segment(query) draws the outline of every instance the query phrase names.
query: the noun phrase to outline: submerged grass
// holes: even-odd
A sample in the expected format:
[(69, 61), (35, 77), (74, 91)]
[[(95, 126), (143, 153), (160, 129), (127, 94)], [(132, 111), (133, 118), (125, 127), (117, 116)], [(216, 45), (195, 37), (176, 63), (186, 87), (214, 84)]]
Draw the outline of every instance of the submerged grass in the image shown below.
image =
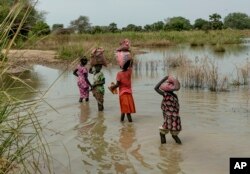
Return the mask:
[(181, 83), (183, 87), (199, 89), (207, 89), (211, 91), (229, 91), (229, 89), (228, 89), (230, 85), (247, 85), (249, 82), (249, 68), (246, 66), (240, 68), (236, 67), (236, 75), (233, 71), (230, 77), (230, 78), (225, 75), (221, 75), (218, 70), (218, 66), (217, 66), (215, 61), (210, 59), (206, 57), (198, 59), (197, 58), (194, 62), (185, 57), (181, 56), (178, 57), (169, 59), (167, 58), (168, 65), (179, 65), (177, 66), (170, 66), (170, 68), (177, 68), (181, 81)]

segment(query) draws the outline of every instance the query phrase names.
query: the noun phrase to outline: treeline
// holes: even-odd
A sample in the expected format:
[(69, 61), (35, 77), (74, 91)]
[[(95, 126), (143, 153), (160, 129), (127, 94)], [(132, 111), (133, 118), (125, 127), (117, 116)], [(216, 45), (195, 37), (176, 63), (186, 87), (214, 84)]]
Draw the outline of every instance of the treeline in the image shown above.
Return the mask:
[[(189, 20), (181, 16), (168, 18), (163, 21), (159, 21), (152, 24), (148, 24), (144, 26), (138, 26), (134, 24), (130, 24), (120, 29), (118, 28), (116, 23), (111, 23), (107, 26), (91, 26), (88, 16), (81, 16), (77, 19), (70, 22), (70, 26), (65, 29), (63, 24), (54, 24), (52, 27), (52, 31), (60, 31), (68, 33), (74, 32), (77, 33), (92, 33), (90, 34), (113, 32), (111, 33), (127, 31), (140, 32), (163, 31), (172, 31), (195, 30), (219, 30), (228, 28), (235, 29), (250, 29), (250, 17), (244, 13), (236, 12), (234, 13), (229, 13), (223, 20), (220, 14), (216, 13), (209, 15), (209, 21), (201, 18), (196, 19), (193, 25), (191, 24)], [(64, 30), (58, 30), (62, 28)]]
[[(196, 19), (192, 25), (189, 20), (181, 16), (168, 18), (163, 21), (157, 21), (152, 24), (148, 24), (144, 26), (138, 26), (134, 24), (130, 24), (122, 28), (118, 28), (116, 23), (113, 22), (106, 26), (100, 26), (96, 25), (92, 26), (88, 16), (80, 16), (76, 19), (71, 21), (69, 26), (67, 28), (62, 24), (55, 24), (50, 28), (45, 19), (45, 13), (37, 11), (35, 8), (35, 5), (32, 0), (22, 0), (25, 1), (26, 6), (19, 14), (14, 21), (12, 25), (12, 30), (10, 30), (9, 36), (11, 37), (18, 27), (21, 22), (21, 20), (25, 13), (25, 9), (29, 8), (33, 9), (29, 12), (31, 13), (23, 26), (21, 33), (22, 38), (24, 38), (35, 35), (47, 35), (52, 32), (57, 34), (86, 33), (94, 34), (99, 33), (104, 33), (131, 32), (139, 32), (172, 31), (199, 30), (219, 30), (228, 28), (235, 29), (250, 29), (250, 18), (247, 14), (239, 12), (229, 13), (223, 20), (220, 14), (216, 13), (209, 15), (209, 21), (201, 18)], [(0, 0), (0, 23), (7, 19), (6, 18), (12, 6), (14, 6), (16, 2), (15, 0)]]

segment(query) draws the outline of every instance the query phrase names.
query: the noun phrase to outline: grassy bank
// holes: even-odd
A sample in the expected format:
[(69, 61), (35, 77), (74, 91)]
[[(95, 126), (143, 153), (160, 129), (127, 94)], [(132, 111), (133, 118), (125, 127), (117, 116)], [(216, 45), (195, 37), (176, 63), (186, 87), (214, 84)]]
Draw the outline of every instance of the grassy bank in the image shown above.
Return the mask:
[(126, 38), (130, 39), (132, 43), (132, 49), (135, 53), (139, 49), (145, 47), (166, 47), (171, 45), (175, 45), (183, 43), (189, 44), (192, 46), (214, 45), (233, 44), (238, 44), (242, 42), (242, 38), (250, 36), (250, 31), (230, 30), (220, 30), (218, 31), (184, 31), (180, 32), (176, 31), (149, 32), (147, 33), (143, 32), (130, 32), (116, 33), (94, 34), (96, 35), (86, 34), (56, 35), (52, 35), (52, 34), (47, 37), (36, 39), (31, 42), (27, 42), (25, 47), (31, 49), (52, 50), (56, 50), (59, 54), (58, 58), (65, 59), (73, 59), (77, 58), (80, 54), (84, 54), (89, 57), (91, 49), (95, 47), (102, 47), (106, 49), (105, 54), (108, 60), (112, 61), (114, 57), (114, 50), (119, 46), (119, 42)]

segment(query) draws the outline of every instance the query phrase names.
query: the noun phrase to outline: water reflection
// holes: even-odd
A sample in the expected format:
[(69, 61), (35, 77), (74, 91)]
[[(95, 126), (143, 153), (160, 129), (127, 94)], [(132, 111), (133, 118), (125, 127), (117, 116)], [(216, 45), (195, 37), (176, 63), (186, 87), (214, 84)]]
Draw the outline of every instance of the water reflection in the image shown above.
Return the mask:
[(129, 125), (123, 125), (125, 126), (121, 128), (120, 133), (120, 137), (119, 141), (123, 149), (127, 150), (126, 151), (130, 148), (131, 148), (134, 142), (136, 141), (135, 136), (135, 130), (133, 125), (131, 124), (127, 124)]
[(160, 60), (138, 60), (138, 61), (134, 63), (134, 69), (135, 73), (133, 74), (133, 78), (136, 79), (141, 79), (146, 78), (153, 79), (158, 77), (159, 75), (159, 71), (165, 70), (165, 64)]
[(15, 97), (13, 98), (21, 99), (19, 100), (26, 99), (24, 100), (30, 99), (37, 95), (38, 92), (37, 89), (41, 84), (41, 82), (38, 76), (34, 73), (31, 72), (34, 70), (30, 69), (28, 69), (25, 71), (20, 73), (14, 74), (3, 74), (5, 75), (1, 76), (0, 83), (0, 88), (2, 91), (6, 91), (9, 95)]
[[(80, 128), (81, 133), (81, 137), (79, 137), (79, 138), (82, 143), (77, 146), (83, 154), (82, 159), (81, 159), (83, 163), (85, 171), (93, 173), (91, 172), (97, 173), (101, 172), (105, 168), (109, 170), (112, 164), (108, 163), (110, 162), (105, 160), (106, 156), (108, 156), (108, 143), (105, 141), (104, 136), (105, 132), (107, 128), (106, 127), (103, 123), (104, 121), (103, 112), (98, 112), (98, 116), (95, 120), (94, 124), (88, 124), (86, 128), (86, 126)], [(88, 111), (88, 104), (86, 106), (82, 104), (82, 113), (84, 113), (81, 117), (81, 121), (86, 120)], [(95, 168), (92, 167), (95, 166)]]
[(133, 124), (127, 123), (129, 124), (124, 124), (120, 131), (120, 136), (119, 141), (122, 148), (126, 156), (127, 161), (131, 164), (130, 165), (119, 163), (119, 161), (117, 161), (116, 166), (116, 170), (119, 174), (119, 172), (124, 173), (130, 173), (132, 170), (134, 173), (138, 173), (135, 170), (134, 164), (133, 163), (133, 159), (131, 159), (130, 155), (135, 158), (136, 161), (140, 163), (140, 165), (144, 166), (146, 168), (150, 169), (152, 168), (151, 165), (144, 161), (144, 157), (143, 156), (140, 152), (141, 148), (141, 144), (137, 144), (135, 127), (134, 126)]
[(89, 117), (91, 113), (91, 108), (89, 106), (89, 102), (85, 102), (81, 104), (80, 107), (80, 115), (79, 119), (80, 123), (79, 133), (82, 134), (83, 134), (89, 131), (94, 126), (95, 122), (91, 122), (93, 121), (91, 120), (88, 121)]
[(177, 174), (181, 172), (180, 163), (183, 161), (181, 155), (179, 147), (170, 145), (166, 146), (160, 146), (159, 149), (159, 153), (160, 161), (158, 165), (157, 163), (157, 167), (162, 173)]

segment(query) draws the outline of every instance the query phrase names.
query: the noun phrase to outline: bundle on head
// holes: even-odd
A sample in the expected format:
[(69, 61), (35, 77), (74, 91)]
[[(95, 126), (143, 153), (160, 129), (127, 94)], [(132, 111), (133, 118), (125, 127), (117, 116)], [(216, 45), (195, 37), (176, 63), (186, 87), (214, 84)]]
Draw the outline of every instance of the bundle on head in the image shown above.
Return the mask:
[(168, 79), (164, 82), (161, 84), (159, 88), (163, 91), (178, 91), (180, 88), (180, 82), (176, 78), (172, 76), (168, 76)]
[(132, 57), (129, 51), (118, 51), (115, 53), (117, 62), (119, 66), (123, 69), (124, 64), (128, 61), (132, 59)]
[(128, 39), (124, 39), (121, 43), (120, 41), (120, 47), (116, 49), (118, 50), (116, 51), (131, 51), (129, 50), (130, 48), (130, 41)]
[(91, 53), (91, 57), (90, 62), (91, 66), (94, 66), (98, 64), (103, 64), (101, 65), (107, 66), (107, 64), (106, 60), (104, 56), (104, 49), (100, 47), (98, 48), (93, 49)]
[(128, 39), (124, 39), (121, 43), (120, 41), (120, 47), (116, 49), (116, 50), (115, 54), (118, 65), (123, 69), (124, 64), (129, 60), (133, 59), (132, 58), (131, 54), (129, 48), (130, 50), (130, 41)]

